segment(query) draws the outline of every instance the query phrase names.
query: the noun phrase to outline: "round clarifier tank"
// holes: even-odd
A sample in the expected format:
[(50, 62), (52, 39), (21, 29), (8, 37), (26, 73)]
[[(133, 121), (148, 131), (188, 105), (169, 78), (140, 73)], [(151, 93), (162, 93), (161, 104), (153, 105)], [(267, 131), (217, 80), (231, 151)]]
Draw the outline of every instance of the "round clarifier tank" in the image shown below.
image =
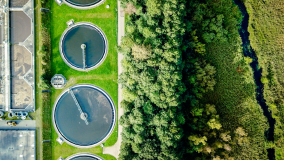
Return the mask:
[(64, 0), (65, 4), (66, 4), (71, 7), (78, 9), (90, 9), (98, 6), (105, 2), (105, 0)]
[(91, 23), (85, 22), (79, 22), (66, 29), (62, 35), (60, 41), (59, 47), (61, 56), (65, 63), (72, 68), (76, 70), (83, 71), (88, 71), (97, 68), (101, 64), (102, 64), (106, 57), (107, 56), (108, 46), (107, 38), (101, 29), (95, 25)]
[(65, 159), (66, 160), (104, 160), (104, 159), (96, 155), (88, 153), (77, 153), (79, 154), (75, 154)]
[(116, 122), (116, 109), (112, 99), (104, 90), (96, 86), (88, 84), (79, 84), (69, 88), (62, 92), (54, 104), (52, 118), (54, 127), (58, 135), (67, 143), (73, 146), (80, 148), (88, 148), (93, 147), (99, 145), (107, 139), (111, 134), (115, 126)]

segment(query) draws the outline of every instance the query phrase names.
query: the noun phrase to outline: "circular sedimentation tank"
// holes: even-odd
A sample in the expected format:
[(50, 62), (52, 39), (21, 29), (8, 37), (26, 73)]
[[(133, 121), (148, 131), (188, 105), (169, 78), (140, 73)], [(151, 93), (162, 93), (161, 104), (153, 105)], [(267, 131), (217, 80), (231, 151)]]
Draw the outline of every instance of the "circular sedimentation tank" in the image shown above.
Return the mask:
[(78, 9), (90, 9), (98, 6), (105, 2), (105, 0), (64, 0), (65, 4), (66, 4), (71, 7)]
[(58, 135), (67, 143), (73, 146), (80, 148), (88, 148), (93, 147), (99, 145), (107, 139), (111, 134), (115, 126), (116, 122), (116, 109), (112, 99), (105, 91), (98, 87), (93, 85), (87, 84), (79, 84), (69, 88), (62, 92), (54, 104), (52, 118), (54, 127)]
[(96, 155), (88, 153), (77, 153), (79, 154), (75, 154), (71, 156), (64, 160), (104, 160), (104, 159)]
[(107, 38), (101, 29), (95, 25), (91, 23), (85, 22), (79, 22), (66, 29), (62, 35), (60, 41), (59, 47), (61, 56), (65, 63), (72, 68), (76, 70), (83, 71), (88, 71), (97, 68), (101, 64), (102, 64), (106, 57), (107, 56), (108, 46)]

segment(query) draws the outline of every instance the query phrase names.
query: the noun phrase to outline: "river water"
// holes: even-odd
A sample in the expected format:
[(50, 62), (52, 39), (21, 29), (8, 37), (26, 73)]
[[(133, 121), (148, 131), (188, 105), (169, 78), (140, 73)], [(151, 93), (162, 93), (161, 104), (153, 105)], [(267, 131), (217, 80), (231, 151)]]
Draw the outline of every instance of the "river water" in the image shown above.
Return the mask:
[[(239, 7), (240, 11), (242, 12), (243, 18), (239, 32), (240, 36), (241, 36), (244, 56), (247, 56), (253, 59), (253, 61), (250, 65), (252, 68), (254, 72), (254, 77), (257, 88), (256, 91), (256, 98), (259, 104), (263, 110), (263, 114), (267, 117), (269, 124), (269, 129), (264, 133), (268, 141), (274, 141), (274, 131), (275, 119), (273, 119), (271, 114), (268, 109), (268, 107), (264, 98), (263, 93), (263, 89), (264, 85), (261, 81), (262, 73), (262, 69), (259, 69), (258, 65), (259, 67), (258, 59), (253, 49), (250, 47), (249, 34), (248, 30), (249, 16), (247, 12), (246, 8), (244, 4), (241, 0), (234, 0), (235, 4)], [(267, 149), (269, 159), (271, 160), (275, 159), (275, 150), (273, 149)]]

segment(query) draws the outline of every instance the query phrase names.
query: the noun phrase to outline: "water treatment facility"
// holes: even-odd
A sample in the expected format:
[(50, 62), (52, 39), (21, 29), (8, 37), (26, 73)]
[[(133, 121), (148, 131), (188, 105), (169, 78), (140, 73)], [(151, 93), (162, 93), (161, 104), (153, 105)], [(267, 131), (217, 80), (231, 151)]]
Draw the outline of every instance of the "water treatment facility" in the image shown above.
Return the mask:
[(180, 160), (186, 159), (239, 160), (245, 159), (268, 160), (284, 160), (284, 70), (284, 4), (284, 0), (127, 0), (0, 0), (0, 160), (133, 160), (137, 159)]
[[(116, 1), (95, 0), (0, 0), (0, 122), (0, 159), (23, 160), (47, 159), (70, 160), (95, 160), (114, 159), (113, 154), (103, 153), (103, 149), (113, 146), (118, 140), (118, 112), (117, 55), (116, 48), (117, 44)], [(100, 15), (105, 16), (104, 21), (98, 22)], [(120, 150), (115, 148), (114, 152)], [(101, 8), (96, 10), (96, 6)]]

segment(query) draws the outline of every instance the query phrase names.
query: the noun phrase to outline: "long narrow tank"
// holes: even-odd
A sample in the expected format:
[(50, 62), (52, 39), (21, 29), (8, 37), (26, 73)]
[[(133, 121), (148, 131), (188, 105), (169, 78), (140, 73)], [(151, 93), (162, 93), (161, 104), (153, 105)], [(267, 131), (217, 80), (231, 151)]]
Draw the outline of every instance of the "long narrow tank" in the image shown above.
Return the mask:
[(79, 84), (71, 87), (62, 92), (55, 102), (53, 108), (52, 118), (54, 127), (57, 133), (64, 141), (70, 145), (80, 148), (88, 148), (93, 147), (99, 145), (107, 139), (111, 134), (115, 126), (116, 122), (116, 109), (112, 99), (104, 90), (96, 86), (88, 84)]

